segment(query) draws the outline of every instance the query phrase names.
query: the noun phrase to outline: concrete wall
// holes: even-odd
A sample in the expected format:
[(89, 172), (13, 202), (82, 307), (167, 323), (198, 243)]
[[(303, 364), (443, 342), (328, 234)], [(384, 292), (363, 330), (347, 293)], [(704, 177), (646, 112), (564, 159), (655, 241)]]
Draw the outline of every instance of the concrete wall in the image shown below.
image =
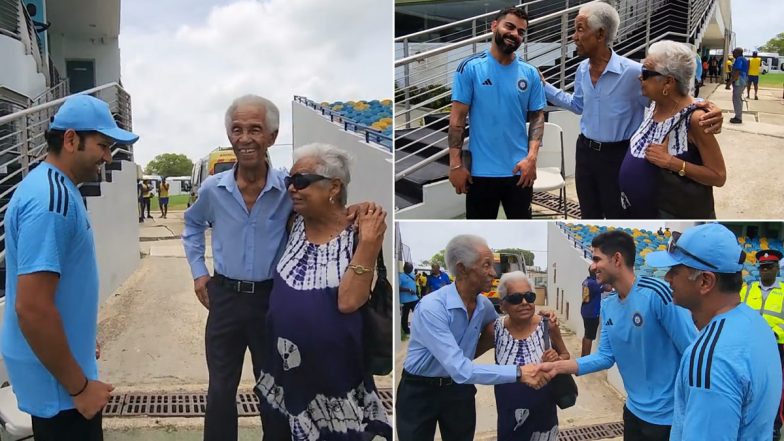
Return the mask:
[(122, 170), (112, 172), (112, 182), (101, 182), (101, 197), (87, 197), (87, 210), (89, 214), (95, 240), (100, 282), (100, 298), (103, 302), (135, 271), (140, 261), (139, 246), (138, 208), (136, 194), (136, 163), (122, 161)]
[[(559, 311), (561, 321), (578, 335), (583, 336), (584, 330), (580, 310), (582, 299), (582, 283), (587, 275), (587, 270), (590, 262), (579, 249), (574, 246), (567, 236), (558, 226), (557, 222), (548, 222), (548, 237), (547, 241), (548, 271), (547, 305)], [(625, 391), (622, 380), (616, 366), (614, 366), (608, 370), (590, 375), (606, 375), (607, 381), (621, 394), (625, 396)], [(598, 337), (593, 346), (594, 353), (598, 346), (599, 341)], [(572, 354), (576, 359), (580, 354)], [(599, 330), (601, 333), (601, 324)]]
[[(385, 240), (383, 245), (385, 264), (394, 276), (393, 223), (392, 153), (383, 146), (365, 143), (364, 138), (356, 133), (343, 130), (343, 125), (334, 123), (314, 110), (298, 102), (292, 102), (293, 137), (293, 150), (313, 142), (332, 144), (348, 151), (355, 160), (351, 172), (351, 181), (348, 187), (348, 204), (364, 201), (372, 201), (382, 205), (387, 212), (387, 227)], [(394, 283), (393, 277), (389, 280)]]
[(120, 51), (117, 38), (101, 37), (88, 37), (68, 36), (52, 33), (50, 37), (50, 55), (57, 69), (63, 77), (67, 76), (65, 60), (95, 60), (95, 74), (96, 86), (118, 81), (120, 77)]
[(0, 60), (2, 60), (2, 68), (0, 68), (0, 86), (5, 87), (17, 93), (32, 99), (41, 93), (46, 89), (46, 80), (43, 74), (37, 72), (35, 61), (31, 55), (26, 55), (23, 44), (18, 40), (2, 35), (0, 35)]

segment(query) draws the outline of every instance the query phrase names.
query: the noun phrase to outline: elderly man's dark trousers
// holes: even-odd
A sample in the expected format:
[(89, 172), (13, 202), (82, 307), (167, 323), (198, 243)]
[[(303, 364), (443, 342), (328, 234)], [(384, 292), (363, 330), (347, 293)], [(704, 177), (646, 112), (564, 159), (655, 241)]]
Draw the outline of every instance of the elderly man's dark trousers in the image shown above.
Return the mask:
[(224, 286), (213, 277), (208, 284), (209, 302), (210, 306), (205, 335), (207, 365), (209, 373), (209, 382), (204, 429), (204, 441), (231, 441), (237, 439), (238, 431), (236, 396), (241, 376), (246, 349), (250, 349), (254, 376), (258, 379), (267, 348), (265, 338), (265, 320), (268, 308), (271, 283), (266, 284), (264, 289), (251, 293), (241, 293)]
[(624, 212), (621, 202), (620, 188), (618, 179), (621, 165), (628, 149), (628, 141), (600, 144), (591, 142), (581, 134), (577, 139), (575, 181), (582, 219), (624, 219)]
[(102, 415), (99, 411), (92, 419), (88, 420), (75, 409), (70, 409), (61, 411), (56, 415), (50, 418), (44, 418), (32, 416), (32, 428), (35, 441), (70, 441), (74, 440), (87, 441), (103, 441), (102, 420)]
[(395, 416), (398, 441), (433, 441), (437, 422), (440, 429), (442, 441), (473, 441), (476, 424), (476, 418), (475, 397), (476, 389), (474, 385), (454, 384), (441, 386), (414, 379), (403, 374), (397, 391)]

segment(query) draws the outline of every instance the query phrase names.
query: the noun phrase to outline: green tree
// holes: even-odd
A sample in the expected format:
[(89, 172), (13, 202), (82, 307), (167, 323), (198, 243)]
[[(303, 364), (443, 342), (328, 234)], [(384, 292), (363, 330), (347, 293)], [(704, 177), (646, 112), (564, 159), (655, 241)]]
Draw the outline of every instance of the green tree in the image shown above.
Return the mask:
[(780, 54), (784, 54), (784, 31), (775, 37), (771, 39), (764, 45), (759, 48), (759, 51), (764, 52), (774, 52)]
[(433, 255), (430, 259), (422, 262), (423, 264), (427, 265), (431, 265), (435, 263), (439, 264), (442, 269), (444, 270), (446, 269), (446, 265), (444, 256), (445, 250), (443, 249), (437, 253)]
[(190, 175), (192, 171), (193, 163), (188, 157), (183, 154), (167, 153), (158, 155), (146, 165), (145, 172), (147, 174), (159, 175), (164, 177), (175, 176), (186, 176)]

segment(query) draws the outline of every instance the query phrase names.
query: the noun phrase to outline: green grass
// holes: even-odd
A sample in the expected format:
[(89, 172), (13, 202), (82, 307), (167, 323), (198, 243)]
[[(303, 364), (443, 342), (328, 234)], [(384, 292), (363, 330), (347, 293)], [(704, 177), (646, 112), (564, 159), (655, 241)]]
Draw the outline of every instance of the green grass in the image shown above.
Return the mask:
[(759, 80), (759, 87), (773, 88), (777, 89), (781, 89), (784, 85), (784, 72), (770, 72), (764, 75), (760, 75)]
[[(183, 210), (187, 208), (187, 204), (189, 200), (190, 196), (187, 194), (180, 194), (180, 195), (169, 196), (169, 202), (168, 207), (169, 211), (176, 210)], [(151, 212), (159, 212), (159, 199), (155, 196), (151, 201)]]

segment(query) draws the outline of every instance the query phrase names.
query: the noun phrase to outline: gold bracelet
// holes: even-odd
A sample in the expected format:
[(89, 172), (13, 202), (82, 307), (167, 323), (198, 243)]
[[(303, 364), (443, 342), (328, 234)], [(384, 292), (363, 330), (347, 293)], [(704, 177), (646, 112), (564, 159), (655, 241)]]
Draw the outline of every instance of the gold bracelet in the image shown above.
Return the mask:
[(353, 270), (355, 274), (360, 275), (362, 275), (366, 273), (372, 273), (375, 269), (375, 267), (366, 267), (361, 265), (355, 264), (350, 264), (349, 263), (348, 268)]

